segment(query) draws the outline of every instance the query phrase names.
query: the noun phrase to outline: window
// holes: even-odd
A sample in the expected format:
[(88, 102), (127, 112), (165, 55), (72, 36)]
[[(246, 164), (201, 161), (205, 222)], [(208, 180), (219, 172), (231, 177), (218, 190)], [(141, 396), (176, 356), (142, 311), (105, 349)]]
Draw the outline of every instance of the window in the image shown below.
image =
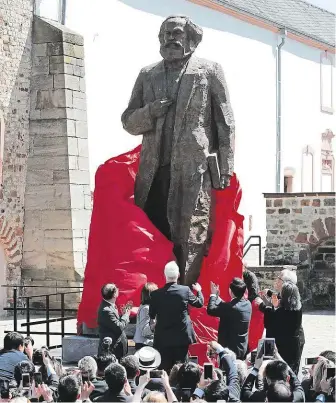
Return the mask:
[(320, 82), (321, 110), (329, 113), (333, 113), (333, 93), (332, 89), (333, 85), (333, 56), (326, 51), (321, 53), (320, 62)]
[(58, 22), (64, 24), (65, 22), (65, 0), (35, 0), (34, 13), (38, 16), (50, 19)]
[(293, 191), (293, 184), (295, 172), (294, 168), (287, 167), (284, 171), (284, 193), (292, 193)]
[(314, 153), (313, 149), (309, 146), (307, 145), (302, 151), (301, 174), (301, 192), (313, 192), (314, 190)]
[(5, 124), (3, 115), (1, 109), (0, 112), (0, 186), (2, 183), (3, 169), (3, 165), (4, 147), (4, 142), (5, 128)]
[(321, 154), (321, 192), (329, 192), (334, 191), (334, 178), (335, 164), (332, 146), (332, 141), (335, 136), (331, 130), (327, 129), (322, 135)]

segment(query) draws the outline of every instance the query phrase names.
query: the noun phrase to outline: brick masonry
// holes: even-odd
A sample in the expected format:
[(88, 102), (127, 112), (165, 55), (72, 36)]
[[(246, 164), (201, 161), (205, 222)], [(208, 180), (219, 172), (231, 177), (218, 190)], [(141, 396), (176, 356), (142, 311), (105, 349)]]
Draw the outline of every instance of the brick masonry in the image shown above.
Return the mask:
[(265, 256), (265, 266), (288, 265), (296, 265), (303, 279), (302, 291), (307, 299), (316, 307), (329, 307), (334, 306), (335, 287), (334, 283), (335, 279), (335, 193), (297, 193), (295, 194), (265, 194), (266, 204), (266, 222), (267, 232)]
[[(8, 283), (19, 283), (21, 276), (22, 248), (24, 224), (24, 198), (29, 142), (30, 85), (31, 67), (31, 46), (33, 11), (33, 0), (0, 0), (0, 113), (2, 119), (1, 123), (4, 127), (4, 139), (2, 164), (2, 179), (0, 193), (0, 242), (7, 255), (7, 263), (6, 272), (2, 277)], [(1, 306), (5, 301), (0, 301)]]
[[(92, 203), (89, 182), (89, 175), (83, 38), (56, 23), (33, 16), (33, 0), (0, 0), (0, 135), (4, 130), (4, 144), (0, 143), (2, 179), (0, 193), (0, 244), (5, 251), (7, 259), (5, 273), (2, 277), (7, 284), (42, 285), (46, 293), (67, 286), (78, 286), (81, 282), (86, 262), (86, 250)], [(6, 303), (0, 291), (0, 308)], [(6, 297), (11, 297), (13, 290), (9, 288)], [(26, 288), (26, 296), (33, 291)]]
[(91, 212), (91, 197), (89, 176), (84, 59), (83, 38), (67, 30), (60, 24), (35, 17), (33, 27), (32, 63), (30, 121), (30, 147), (25, 197), (25, 222), (22, 267), (22, 278), (25, 284), (44, 285), (46, 292), (52, 291), (62, 282), (64, 286), (75, 286), (82, 281), (85, 266), (88, 234)]

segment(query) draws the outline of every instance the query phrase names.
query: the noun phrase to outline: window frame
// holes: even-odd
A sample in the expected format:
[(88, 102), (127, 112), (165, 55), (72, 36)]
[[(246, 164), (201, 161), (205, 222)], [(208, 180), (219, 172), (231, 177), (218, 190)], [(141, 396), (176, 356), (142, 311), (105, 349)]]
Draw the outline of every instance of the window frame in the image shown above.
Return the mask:
[[(334, 62), (332, 54), (331, 54), (327, 51), (323, 51), (320, 55), (320, 107), (322, 112), (327, 112), (325, 113), (333, 114), (334, 112), (334, 104), (333, 83), (333, 72)], [(324, 105), (323, 100), (323, 62), (325, 59), (329, 60), (330, 64), (331, 84), (331, 105)]]
[[(335, 158), (333, 154), (332, 141), (335, 136), (333, 132), (329, 129), (328, 129), (322, 134), (321, 138), (322, 142), (321, 147), (321, 166), (320, 170), (321, 192), (322, 190), (323, 176), (331, 176), (331, 190), (333, 193), (335, 186), (334, 187), (335, 173)], [(325, 169), (324, 161), (330, 161), (331, 165), (330, 169)]]
[[(65, 25), (66, 7), (66, 0), (53, 0), (56, 1), (58, 4), (58, 18), (56, 19), (50, 18), (50, 19), (59, 23), (63, 25)], [(43, 0), (34, 0), (34, 15), (36, 15), (43, 18), (44, 16), (40, 14), (39, 8), (42, 1)], [(49, 1), (51, 0), (47, 0)]]
[[(308, 145), (307, 145), (302, 149), (301, 160), (301, 192), (314, 192), (314, 175), (315, 169), (314, 171), (315, 164), (315, 160), (314, 151), (312, 147)], [(304, 156), (309, 156), (310, 154), (312, 159), (311, 178), (311, 184), (312, 188), (311, 190), (305, 189), (304, 188), (304, 169), (303, 171), (304, 165)]]

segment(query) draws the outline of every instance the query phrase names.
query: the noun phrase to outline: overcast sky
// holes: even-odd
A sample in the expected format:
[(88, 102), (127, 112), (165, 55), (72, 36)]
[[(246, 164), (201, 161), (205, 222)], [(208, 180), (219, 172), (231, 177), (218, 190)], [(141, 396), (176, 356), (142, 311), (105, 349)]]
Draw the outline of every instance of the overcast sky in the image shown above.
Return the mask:
[(306, 0), (310, 3), (325, 9), (334, 13), (336, 13), (336, 0)]

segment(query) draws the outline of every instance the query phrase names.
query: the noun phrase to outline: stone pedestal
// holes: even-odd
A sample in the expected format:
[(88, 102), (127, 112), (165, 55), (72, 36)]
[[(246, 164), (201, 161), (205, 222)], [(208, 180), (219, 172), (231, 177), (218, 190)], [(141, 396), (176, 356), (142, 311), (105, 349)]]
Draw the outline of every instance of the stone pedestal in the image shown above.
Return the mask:
[(86, 356), (93, 356), (97, 354), (99, 345), (99, 338), (91, 338), (80, 336), (67, 336), (63, 338), (62, 345), (62, 358), (64, 362), (69, 363), (77, 363), (82, 358)]
[[(57, 23), (34, 16), (33, 32), (30, 120), (30, 139), (24, 207), (25, 211), (22, 270), (22, 280), (25, 285), (44, 285), (43, 290), (26, 289), (26, 295), (55, 292), (55, 287), (78, 286), (82, 281), (86, 260), (87, 243), (91, 212), (91, 194), (90, 190), (84, 69), (84, 55), (83, 38)], [(81, 293), (66, 296), (66, 306), (77, 306)]]

